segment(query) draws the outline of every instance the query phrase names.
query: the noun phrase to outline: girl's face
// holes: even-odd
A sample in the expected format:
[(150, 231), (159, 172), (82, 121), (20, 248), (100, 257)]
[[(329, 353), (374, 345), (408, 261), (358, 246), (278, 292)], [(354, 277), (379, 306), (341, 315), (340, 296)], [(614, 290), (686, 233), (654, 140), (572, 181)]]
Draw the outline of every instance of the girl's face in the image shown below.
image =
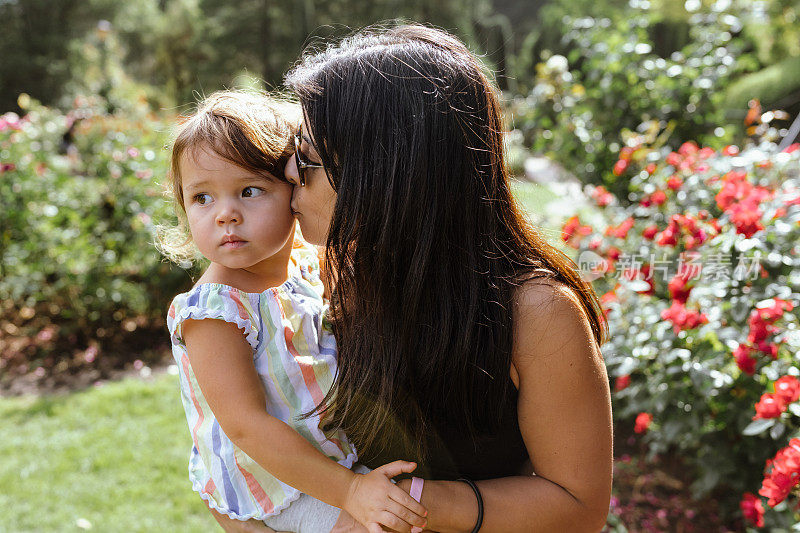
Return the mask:
[(271, 275), (273, 268), (281, 269), (281, 259), (285, 264), (285, 258), (273, 257), (290, 244), (295, 223), (289, 207), (292, 193), (292, 185), (275, 179), (268, 179), (236, 165), (220, 157), (209, 147), (198, 147), (186, 151), (180, 162), (183, 197), (191, 235), (201, 253), (210, 261), (232, 269), (244, 269), (255, 274)]
[[(303, 170), (305, 181), (305, 186), (300, 186), (299, 171), (294, 157), (290, 157), (285, 169), (285, 176), (294, 186), (291, 202), (291, 208), (300, 225), (304, 239), (310, 243), (323, 247), (327, 241), (328, 230), (332, 219), (336, 198), (336, 193), (331, 186), (323, 168), (307, 168)], [(310, 131), (305, 120), (301, 132), (301, 137), (299, 155), (300, 159), (309, 163), (319, 164), (321, 160), (310, 137)]]

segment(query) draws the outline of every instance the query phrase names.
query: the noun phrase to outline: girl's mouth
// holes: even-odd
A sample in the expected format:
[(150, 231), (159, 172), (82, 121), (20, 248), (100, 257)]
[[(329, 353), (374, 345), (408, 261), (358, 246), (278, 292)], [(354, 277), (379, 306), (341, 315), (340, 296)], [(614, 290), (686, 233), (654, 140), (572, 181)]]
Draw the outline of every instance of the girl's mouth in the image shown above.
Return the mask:
[(227, 248), (232, 249), (239, 248), (245, 245), (248, 242), (234, 235), (228, 235), (223, 238), (221, 246)]

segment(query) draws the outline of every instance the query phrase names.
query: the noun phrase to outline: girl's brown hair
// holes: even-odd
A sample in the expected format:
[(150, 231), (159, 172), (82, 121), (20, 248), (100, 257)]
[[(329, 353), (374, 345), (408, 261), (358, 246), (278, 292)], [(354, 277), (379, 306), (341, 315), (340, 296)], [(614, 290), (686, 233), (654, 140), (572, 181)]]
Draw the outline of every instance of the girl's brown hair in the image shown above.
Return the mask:
[(301, 114), (298, 106), (280, 97), (263, 93), (249, 93), (237, 91), (220, 91), (212, 94), (197, 104), (196, 112), (182, 118), (176, 136), (171, 148), (171, 164), (165, 188), (167, 193), (174, 201), (178, 224), (170, 227), (160, 226), (158, 233), (158, 246), (162, 253), (177, 263), (190, 263), (198, 255), (187, 230), (180, 163), (183, 156), (197, 150), (210, 149), (217, 155), (240, 167), (269, 179), (285, 180), (283, 171), (287, 161), (294, 151), (293, 136), (299, 126)]
[(574, 289), (589, 320), (597, 343), (602, 343), (607, 332), (597, 295), (579, 276), (574, 261), (545, 241), (528, 223), (512, 195), (505, 160), (502, 116), (495, 90), (475, 56), (454, 36), (428, 27), (412, 25), (380, 31), (363, 31), (320, 53), (305, 56), (287, 76), (287, 84), (299, 97), (320, 156), (337, 197), (327, 242), (327, 259), (338, 278), (332, 294), (331, 312), (339, 353), (339, 372), (322, 409), (334, 424), (341, 426), (366, 456), (392, 446), (387, 440), (407, 439), (410, 454), (396, 458), (426, 460), (425, 440), (434, 427), (454, 427), (468, 435), (497, 429), (513, 397), (509, 378), (514, 334), (513, 311), (518, 286), (534, 278), (548, 278)]

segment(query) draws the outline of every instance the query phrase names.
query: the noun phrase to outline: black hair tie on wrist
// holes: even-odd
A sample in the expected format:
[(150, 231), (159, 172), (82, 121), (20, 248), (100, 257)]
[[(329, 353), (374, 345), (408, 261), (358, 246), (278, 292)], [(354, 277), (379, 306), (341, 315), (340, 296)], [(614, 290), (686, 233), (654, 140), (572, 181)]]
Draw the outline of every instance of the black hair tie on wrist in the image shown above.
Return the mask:
[(456, 481), (460, 481), (466, 483), (471, 487), (475, 494), (477, 500), (478, 506), (478, 517), (475, 526), (472, 531), (472, 533), (478, 533), (482, 525), (484, 513), (484, 506), (482, 497), (480, 492), (476, 484), (472, 480), (465, 478), (460, 478)]

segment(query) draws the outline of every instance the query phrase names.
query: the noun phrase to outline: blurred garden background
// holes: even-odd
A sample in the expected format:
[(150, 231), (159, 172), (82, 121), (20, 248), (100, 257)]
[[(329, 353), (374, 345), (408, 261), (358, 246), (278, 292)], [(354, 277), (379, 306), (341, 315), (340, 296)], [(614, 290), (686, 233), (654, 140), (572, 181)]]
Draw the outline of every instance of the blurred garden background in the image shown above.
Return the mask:
[(400, 17), (449, 29), (479, 53), (502, 89), (507, 118), (509, 155), (518, 199), (551, 242), (573, 258), (602, 298), (612, 337), (603, 350), (611, 380), (616, 432), (615, 487), (607, 531), (800, 531), (800, 256), (800, 19), (798, 0), (372, 0), (136, 0), (2, 0), (0, 8), (0, 372), (0, 531), (208, 531), (217, 526), (189, 485), (186, 469), (189, 444), (163, 317), (173, 295), (189, 288), (196, 273), (165, 263), (153, 246), (155, 226), (172, 220), (171, 206), (162, 194), (171, 128), (200, 96), (225, 87), (280, 89), (282, 76), (305, 48), (373, 22)]

